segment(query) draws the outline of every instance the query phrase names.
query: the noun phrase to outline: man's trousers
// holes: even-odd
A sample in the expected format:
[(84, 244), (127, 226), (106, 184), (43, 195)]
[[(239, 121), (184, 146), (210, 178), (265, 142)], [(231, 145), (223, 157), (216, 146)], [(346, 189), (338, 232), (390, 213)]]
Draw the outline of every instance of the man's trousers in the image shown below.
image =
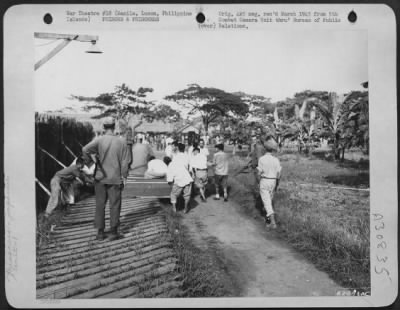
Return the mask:
[(95, 183), (96, 207), (96, 211), (95, 215), (94, 224), (95, 228), (100, 229), (105, 229), (105, 207), (107, 200), (109, 200), (110, 212), (110, 228), (112, 229), (118, 227), (120, 223), (119, 218), (120, 218), (121, 204), (121, 197), (122, 189), (120, 184), (105, 184), (98, 182)]

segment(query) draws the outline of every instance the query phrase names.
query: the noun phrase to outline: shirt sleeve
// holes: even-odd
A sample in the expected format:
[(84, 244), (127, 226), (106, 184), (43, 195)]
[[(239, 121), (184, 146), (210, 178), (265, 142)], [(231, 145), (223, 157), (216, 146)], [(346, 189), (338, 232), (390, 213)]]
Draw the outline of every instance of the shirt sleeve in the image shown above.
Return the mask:
[(277, 172), (278, 170), (277, 175), (277, 179), (280, 179), (281, 175), (281, 171), (282, 169), (279, 159), (277, 159)]
[(262, 167), (261, 162), (261, 157), (258, 161), (257, 168), (259, 174), (263, 173), (262, 172), (262, 168), (260, 167)]
[(128, 177), (129, 169), (130, 155), (128, 151), (128, 147), (125, 142), (124, 144), (123, 142), (122, 147), (123, 145), (122, 150), (121, 175), (124, 177), (122, 178), (126, 178)]
[(82, 155), (86, 163), (88, 163), (92, 161), (91, 157), (90, 155), (94, 154), (98, 154), (98, 145), (99, 139), (94, 139), (94, 140), (86, 145), (82, 148)]
[(173, 174), (174, 169), (172, 165), (170, 163), (167, 170), (167, 182), (173, 182), (174, 180), (174, 172)]

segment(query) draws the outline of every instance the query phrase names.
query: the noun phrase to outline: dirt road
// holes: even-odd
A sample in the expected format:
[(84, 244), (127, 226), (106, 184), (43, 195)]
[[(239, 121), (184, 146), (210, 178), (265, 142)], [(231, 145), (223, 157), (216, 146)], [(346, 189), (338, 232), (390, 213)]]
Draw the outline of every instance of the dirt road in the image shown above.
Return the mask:
[(216, 201), (210, 196), (205, 204), (197, 196), (189, 213), (183, 216), (183, 223), (187, 228), (196, 245), (205, 250), (215, 253), (223, 264), (223, 268), (231, 280), (236, 292), (234, 296), (243, 297), (299, 296), (334, 296), (341, 288), (324, 273), (318, 270), (292, 249), (283, 241), (278, 239), (274, 232), (269, 232), (265, 229), (264, 224), (260, 219), (253, 219), (239, 212), (240, 206), (231, 200), (226, 203), (222, 200)]

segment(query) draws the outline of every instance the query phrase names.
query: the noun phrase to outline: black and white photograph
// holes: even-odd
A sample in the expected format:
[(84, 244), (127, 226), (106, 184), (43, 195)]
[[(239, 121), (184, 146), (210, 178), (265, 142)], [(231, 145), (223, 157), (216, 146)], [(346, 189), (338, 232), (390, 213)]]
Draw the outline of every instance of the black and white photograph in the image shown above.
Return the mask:
[[(312, 9), (311, 17), (326, 18), (324, 27), (235, 29), (244, 23), (270, 18), (264, 9), (255, 14), (218, 10), (215, 18), (217, 30), (206, 29), (212, 22), (189, 6), (160, 10), (156, 5), (138, 8), (131, 6), (91, 10), (90, 6), (75, 6), (63, 11), (67, 22), (57, 24), (57, 16), (40, 13), (48, 27), (31, 28), (32, 60), (31, 127), (34, 132), (34, 181), (34, 217), (28, 219), (34, 227), (35, 256), (27, 258), (35, 270), (35, 298), (41, 301), (71, 299), (152, 299), (157, 300), (201, 298), (264, 297), (370, 297), (373, 285), (371, 271), (390, 274), (372, 264), (371, 241), (384, 218), (371, 210), (371, 154), (377, 150), (371, 143), (371, 75), (368, 30), (330, 26), (347, 17)], [(136, 27), (116, 28), (111, 19), (142, 19), (150, 24), (154, 19), (181, 17), (199, 24), (198, 28), (146, 28), (146, 22)], [(306, 23), (307, 14), (286, 8), (278, 16)], [(80, 27), (83, 20), (103, 19), (100, 27)]]

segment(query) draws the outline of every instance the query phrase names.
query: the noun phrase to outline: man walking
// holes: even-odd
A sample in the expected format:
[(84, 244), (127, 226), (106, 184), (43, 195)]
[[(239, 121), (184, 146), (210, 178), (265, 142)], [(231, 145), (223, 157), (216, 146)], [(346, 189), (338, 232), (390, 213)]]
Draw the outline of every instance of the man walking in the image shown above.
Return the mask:
[(277, 145), (273, 138), (271, 137), (265, 141), (264, 145), (266, 152), (264, 156), (259, 159), (257, 168), (258, 172), (258, 177), (260, 193), (266, 213), (266, 217), (265, 219), (267, 227), (276, 228), (275, 216), (272, 203), (274, 194), (276, 191), (279, 184), (279, 180), (281, 175), (281, 167), (279, 159), (273, 156), (272, 152), (277, 150)]
[(199, 189), (201, 200), (206, 203), (205, 189), (208, 182), (208, 173), (207, 158), (203, 153), (202, 155), (200, 149), (196, 147), (196, 148), (193, 149), (193, 152), (189, 163), (191, 172), (194, 177), (194, 182), (195, 186)]
[(224, 201), (228, 201), (227, 185), (228, 175), (228, 159), (227, 155), (224, 151), (224, 144), (221, 143), (214, 146), (218, 151), (214, 155), (213, 162), (212, 164), (215, 168), (214, 173), (216, 194), (215, 195), (214, 200), (220, 200), (220, 187), (224, 188), (223, 189)]
[(91, 157), (96, 163), (95, 183), (96, 205), (96, 210), (94, 222), (94, 226), (98, 229), (96, 240), (104, 240), (105, 216), (105, 206), (108, 198), (110, 203), (110, 233), (108, 240), (112, 241), (119, 238), (118, 229), (120, 223), (121, 199), (121, 193), (123, 188), (126, 184), (128, 173), (129, 155), (127, 145), (125, 141), (114, 135), (115, 125), (115, 120), (109, 117), (104, 120), (103, 126), (105, 131), (104, 135), (94, 140), (82, 148), (82, 153), (88, 161)]
[(185, 148), (184, 144), (179, 143), (178, 146), (179, 153), (175, 156), (170, 164), (169, 164), (167, 172), (167, 181), (172, 187), (170, 196), (173, 212), (176, 212), (176, 205), (178, 197), (183, 193), (184, 203), (185, 201), (184, 211), (186, 214), (189, 210), (189, 205), (191, 193), (191, 188), (193, 180), (188, 170), (189, 166), (189, 162), (185, 153), (184, 155)]

